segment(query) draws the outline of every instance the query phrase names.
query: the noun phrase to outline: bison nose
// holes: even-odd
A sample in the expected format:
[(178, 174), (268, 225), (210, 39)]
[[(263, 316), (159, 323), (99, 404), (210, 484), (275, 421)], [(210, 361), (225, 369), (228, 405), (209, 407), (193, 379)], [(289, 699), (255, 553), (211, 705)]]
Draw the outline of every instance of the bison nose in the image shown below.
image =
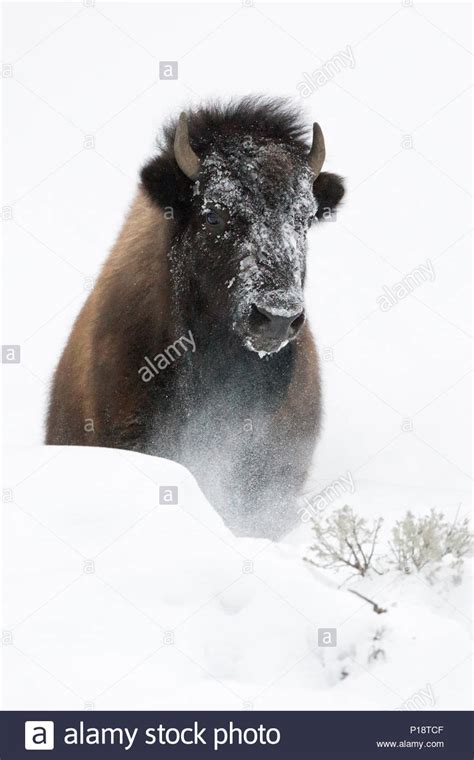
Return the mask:
[(295, 336), (302, 326), (305, 320), (304, 310), (289, 310), (277, 309), (273, 310), (270, 308), (253, 304), (252, 307), (250, 321), (252, 329), (260, 336), (269, 339), (282, 342)]

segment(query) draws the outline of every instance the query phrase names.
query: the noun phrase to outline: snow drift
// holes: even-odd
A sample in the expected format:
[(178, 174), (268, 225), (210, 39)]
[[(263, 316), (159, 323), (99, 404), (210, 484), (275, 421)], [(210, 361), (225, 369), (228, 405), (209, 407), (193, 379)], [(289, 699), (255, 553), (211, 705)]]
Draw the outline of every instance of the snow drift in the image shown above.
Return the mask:
[[(467, 576), (457, 589), (433, 588), (420, 578), (389, 574), (374, 578), (353, 578), (345, 585), (331, 573), (316, 570), (301, 560), (310, 541), (305, 525), (284, 543), (234, 537), (204, 498), (187, 470), (172, 462), (125, 451), (93, 448), (40, 447), (15, 451), (7, 465), (4, 528), (5, 605), (4, 614), (4, 707), (8, 709), (253, 709), (447, 709), (469, 709), (469, 604)], [(370, 485), (358, 490), (357, 499), (373, 504), (383, 513), (379, 491)], [(375, 600), (388, 611), (381, 615), (348, 590), (348, 585)], [(333, 646), (321, 645), (327, 629)]]

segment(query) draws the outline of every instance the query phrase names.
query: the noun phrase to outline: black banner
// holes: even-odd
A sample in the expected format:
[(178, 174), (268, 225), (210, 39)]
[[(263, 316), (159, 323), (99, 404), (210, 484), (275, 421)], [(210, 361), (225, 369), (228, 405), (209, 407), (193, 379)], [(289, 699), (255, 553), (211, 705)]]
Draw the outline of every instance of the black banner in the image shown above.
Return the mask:
[(50, 757), (73, 760), (95, 758), (191, 758), (250, 758), (265, 757), (289, 760), (293, 758), (341, 760), (381, 760), (385, 758), (433, 757), (448, 760), (472, 760), (474, 755), (473, 730), (473, 714), (469, 712), (387, 712), (284, 712), (262, 711), (236, 713), (232, 712), (102, 711), (50, 712), (3, 711), (0, 715), (0, 760), (18, 760), (31, 758), (30, 751), (47, 750)]

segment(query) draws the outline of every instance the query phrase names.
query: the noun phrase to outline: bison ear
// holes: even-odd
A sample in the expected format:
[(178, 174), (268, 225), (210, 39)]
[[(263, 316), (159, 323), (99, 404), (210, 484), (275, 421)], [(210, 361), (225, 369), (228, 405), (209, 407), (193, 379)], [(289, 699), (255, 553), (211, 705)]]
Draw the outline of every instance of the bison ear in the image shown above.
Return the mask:
[(191, 201), (190, 181), (180, 170), (175, 163), (162, 156), (158, 156), (147, 163), (141, 171), (140, 177), (142, 184), (152, 201), (165, 210), (172, 209), (174, 215), (179, 216), (188, 209)]
[(319, 219), (330, 218), (331, 214), (336, 208), (342, 199), (345, 191), (342, 178), (335, 174), (325, 172), (321, 172), (315, 180), (313, 186), (313, 191), (318, 204), (317, 217)]

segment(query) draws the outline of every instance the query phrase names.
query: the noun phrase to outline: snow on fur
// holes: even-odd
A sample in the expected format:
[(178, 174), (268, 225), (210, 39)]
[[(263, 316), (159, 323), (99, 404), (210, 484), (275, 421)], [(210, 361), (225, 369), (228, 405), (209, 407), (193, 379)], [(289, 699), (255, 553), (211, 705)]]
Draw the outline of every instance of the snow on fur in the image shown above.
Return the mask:
[[(214, 208), (224, 210), (230, 216), (224, 236), (233, 236), (242, 224), (245, 234), (236, 242), (240, 257), (239, 288), (240, 309), (244, 314), (252, 303), (269, 304), (273, 313), (283, 316), (291, 316), (301, 310), (303, 302), (303, 282), (306, 248), (306, 236), (309, 224), (316, 214), (317, 206), (313, 192), (314, 175), (296, 151), (286, 144), (281, 144), (248, 135), (241, 139), (228, 140), (222, 147), (217, 146), (202, 161), (202, 173), (206, 191), (200, 198), (202, 216)], [(279, 273), (286, 270), (288, 278), (273, 293), (264, 287), (265, 275), (271, 271)], [(195, 187), (195, 197), (200, 195), (200, 189)]]

